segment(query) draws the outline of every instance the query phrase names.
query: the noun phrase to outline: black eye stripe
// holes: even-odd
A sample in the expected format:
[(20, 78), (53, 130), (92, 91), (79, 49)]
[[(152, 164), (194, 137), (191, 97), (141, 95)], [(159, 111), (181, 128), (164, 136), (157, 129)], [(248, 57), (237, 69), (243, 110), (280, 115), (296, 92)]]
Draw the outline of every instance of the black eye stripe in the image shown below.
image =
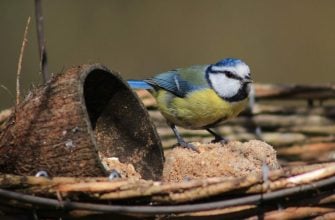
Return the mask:
[(208, 73), (215, 74), (224, 74), (229, 78), (239, 80), (243, 80), (243, 78), (231, 72), (226, 70), (222, 71), (217, 70), (213, 70), (211, 66), (207, 69)]
[(240, 80), (242, 80), (242, 78), (233, 73), (229, 71), (223, 71), (222, 73), (224, 74), (229, 78)]

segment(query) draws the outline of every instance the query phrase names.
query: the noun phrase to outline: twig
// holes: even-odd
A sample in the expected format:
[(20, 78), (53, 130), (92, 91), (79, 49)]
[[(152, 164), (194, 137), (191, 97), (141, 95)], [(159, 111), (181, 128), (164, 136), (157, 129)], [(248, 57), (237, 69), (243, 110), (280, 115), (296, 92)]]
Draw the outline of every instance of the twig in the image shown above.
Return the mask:
[(26, 44), (28, 41), (27, 36), (30, 23), (31, 19), (30, 15), (27, 20), (26, 26), (25, 28), (24, 35), (23, 39), (20, 53), (19, 58), (17, 71), (16, 78), (16, 104), (18, 105), (20, 102), (20, 77), (21, 73), (22, 65), (23, 56), (26, 45)]
[(61, 192), (67, 192), (71, 191), (72, 192), (77, 191), (100, 192), (107, 191), (111, 190), (111, 191), (119, 189), (122, 186), (126, 185), (129, 182), (125, 181), (120, 181), (116, 182), (96, 182), (98, 183), (86, 182), (78, 183), (72, 184), (74, 183), (59, 185), (61, 186), (57, 189)]
[(312, 182), (316, 180), (316, 179), (320, 179), (331, 175), (334, 175), (335, 170), (335, 166), (331, 166), (327, 167), (316, 170), (306, 173), (288, 178), (287, 181), (288, 183), (297, 184), (295, 185), (302, 184)]
[(13, 110), (11, 109), (6, 109), (1, 111), (0, 112), (0, 124), (1, 124), (8, 119), (11, 114), (12, 114)]
[(312, 219), (315, 220), (328, 220), (335, 219), (335, 212), (331, 212), (318, 216)]
[(309, 100), (318, 99), (333, 99), (335, 92), (335, 88), (334, 84), (322, 85), (293, 85), (295, 84), (288, 85), (280, 84), (276, 85), (256, 84), (255, 88), (256, 90), (256, 97), (259, 99), (284, 99), (288, 100), (301, 99)]
[(49, 78), (47, 67), (47, 55), (45, 41), (44, 31), (43, 20), (44, 20), (42, 12), (42, 4), (41, 0), (35, 0), (35, 11), (36, 21), (37, 33), (39, 49), (40, 61), (40, 67), (43, 79), (43, 82), (46, 83), (46, 82)]
[[(304, 219), (326, 214), (330, 212), (334, 212), (335, 208), (333, 207), (317, 207), (307, 206), (305, 207), (289, 207), (283, 210), (277, 210), (265, 213), (264, 219)], [(255, 220), (259, 219), (258, 215), (253, 217), (247, 219), (250, 220)]]
[[(335, 165), (331, 165), (326, 167), (298, 175), (283, 179), (280, 179), (272, 182), (268, 184), (268, 190), (275, 191), (280, 189), (307, 184), (309, 184), (317, 181), (321, 179), (329, 177), (334, 175), (335, 171)], [(261, 185), (254, 185), (247, 190), (248, 193), (258, 193), (263, 191), (261, 191), (264, 187)]]
[(14, 96), (12, 92), (4, 85), (0, 85), (1, 88), (6, 91), (11, 98), (14, 99)]

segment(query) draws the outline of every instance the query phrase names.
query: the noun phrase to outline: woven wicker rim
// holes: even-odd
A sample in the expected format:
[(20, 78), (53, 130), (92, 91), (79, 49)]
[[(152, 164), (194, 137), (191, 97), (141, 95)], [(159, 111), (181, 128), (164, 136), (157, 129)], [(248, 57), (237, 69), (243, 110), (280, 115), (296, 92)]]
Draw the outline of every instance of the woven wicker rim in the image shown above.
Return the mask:
[(248, 196), (241, 197), (232, 199), (212, 202), (183, 205), (171, 205), (149, 206), (145, 205), (141, 206), (113, 205), (105, 205), (90, 203), (63, 201), (59, 201), (55, 199), (34, 196), (2, 189), (0, 189), (0, 196), (4, 198), (13, 199), (22, 202), (27, 202), (36, 205), (41, 205), (45, 207), (54, 208), (61, 210), (66, 210), (68, 211), (76, 209), (105, 212), (106, 213), (120, 213), (129, 214), (133, 213), (140, 214), (155, 214), (180, 213), (184, 213), (198, 211), (206, 211), (215, 209), (226, 208), (239, 205), (243, 205), (258, 204), (275, 199), (282, 198), (292, 195), (296, 195), (307, 191), (316, 190), (320, 190), (320, 188), (335, 184), (335, 177), (330, 177), (330, 178), (304, 185), (276, 191)]

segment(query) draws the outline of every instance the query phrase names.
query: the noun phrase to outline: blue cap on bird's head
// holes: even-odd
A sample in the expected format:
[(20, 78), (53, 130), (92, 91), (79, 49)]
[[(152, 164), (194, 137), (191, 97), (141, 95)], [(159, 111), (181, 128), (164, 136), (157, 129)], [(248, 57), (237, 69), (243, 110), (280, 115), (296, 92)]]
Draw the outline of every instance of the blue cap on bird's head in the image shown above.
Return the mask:
[(218, 66), (224, 66), (228, 67), (237, 66), (235, 65), (245, 63), (242, 60), (234, 58), (227, 58), (219, 61), (215, 64), (213, 65)]
[(242, 78), (246, 77), (250, 78), (250, 70), (247, 64), (241, 60), (236, 58), (226, 58), (224, 59), (223, 59), (214, 64), (210, 65), (210, 66), (208, 69), (208, 73), (223, 73), (225, 72), (227, 74), (229, 72), (235, 75), (235, 76), (242, 77)]

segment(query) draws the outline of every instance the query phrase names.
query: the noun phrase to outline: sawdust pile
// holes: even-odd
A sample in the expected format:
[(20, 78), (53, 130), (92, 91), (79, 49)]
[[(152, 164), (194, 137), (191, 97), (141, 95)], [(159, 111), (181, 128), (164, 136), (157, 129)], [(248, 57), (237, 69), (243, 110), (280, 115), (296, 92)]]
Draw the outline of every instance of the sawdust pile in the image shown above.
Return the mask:
[(102, 163), (105, 168), (108, 172), (118, 172), (116, 173), (120, 174), (120, 178), (124, 178), (141, 179), (141, 175), (137, 172), (132, 164), (121, 163), (117, 157), (109, 157), (111, 158), (105, 157), (100, 155), (101, 160), (102, 158)]
[(207, 144), (193, 143), (198, 149), (200, 153), (187, 149), (179, 147), (175, 147), (166, 157), (166, 161), (164, 165), (163, 177), (163, 181), (172, 182), (178, 182), (190, 179), (203, 179), (203, 178), (220, 176), (229, 177), (239, 177), (246, 176), (250, 174), (261, 174), (263, 162), (271, 170), (280, 168), (276, 155), (276, 151), (271, 146), (264, 142), (256, 140), (252, 140), (245, 143), (234, 141), (224, 145), (220, 144)]

